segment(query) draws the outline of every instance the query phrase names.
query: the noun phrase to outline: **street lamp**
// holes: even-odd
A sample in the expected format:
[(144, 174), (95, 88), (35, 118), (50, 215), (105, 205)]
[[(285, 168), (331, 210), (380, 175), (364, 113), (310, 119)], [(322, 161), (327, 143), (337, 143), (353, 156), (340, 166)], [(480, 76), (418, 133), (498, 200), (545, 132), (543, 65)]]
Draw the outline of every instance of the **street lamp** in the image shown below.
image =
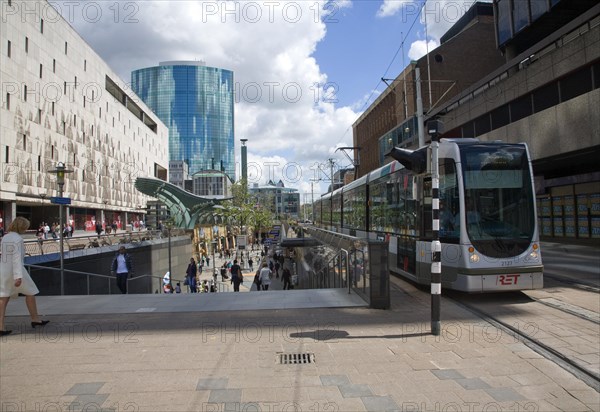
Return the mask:
[(212, 245), (212, 252), (213, 270), (213, 278), (215, 281), (216, 283), (217, 275), (216, 268), (215, 253), (217, 242), (213, 236), (213, 239), (211, 243)]
[[(61, 295), (64, 295), (64, 238), (63, 234), (64, 230), (63, 207), (63, 202), (59, 200), (59, 211), (60, 231), (59, 235), (60, 253), (60, 275)], [(74, 172), (71, 170), (67, 169), (63, 162), (57, 162), (55, 169), (48, 171), (48, 172), (56, 175), (56, 182), (58, 185), (58, 197), (61, 198), (63, 197), (63, 188), (65, 180), (65, 174)]]

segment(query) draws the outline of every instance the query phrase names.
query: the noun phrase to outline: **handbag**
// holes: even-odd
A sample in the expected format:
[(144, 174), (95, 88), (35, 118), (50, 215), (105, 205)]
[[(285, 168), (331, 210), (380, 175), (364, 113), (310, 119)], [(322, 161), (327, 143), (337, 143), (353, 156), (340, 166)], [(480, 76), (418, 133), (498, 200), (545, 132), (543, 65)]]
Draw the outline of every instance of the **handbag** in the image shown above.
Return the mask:
[(184, 286), (185, 284), (186, 286), (189, 285), (189, 279), (186, 275), (184, 282)]

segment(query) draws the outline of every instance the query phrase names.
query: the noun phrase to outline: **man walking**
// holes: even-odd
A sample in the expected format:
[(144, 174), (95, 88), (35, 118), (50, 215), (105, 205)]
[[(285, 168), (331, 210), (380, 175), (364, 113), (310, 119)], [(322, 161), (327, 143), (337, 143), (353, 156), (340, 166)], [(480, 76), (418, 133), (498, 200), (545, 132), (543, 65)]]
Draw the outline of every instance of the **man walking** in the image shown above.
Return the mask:
[(117, 285), (123, 295), (127, 293), (127, 280), (130, 273), (133, 274), (133, 270), (132, 261), (130, 255), (126, 251), (125, 246), (120, 246), (119, 250), (117, 254), (113, 260), (111, 267), (111, 273), (116, 274)]
[(243, 280), (243, 276), (242, 278), (241, 268), (238, 264), (238, 260), (234, 260), (233, 264), (230, 269), (231, 275), (231, 282), (233, 283), (234, 287), (234, 292), (239, 292), (239, 287), (241, 282), (242, 284)]

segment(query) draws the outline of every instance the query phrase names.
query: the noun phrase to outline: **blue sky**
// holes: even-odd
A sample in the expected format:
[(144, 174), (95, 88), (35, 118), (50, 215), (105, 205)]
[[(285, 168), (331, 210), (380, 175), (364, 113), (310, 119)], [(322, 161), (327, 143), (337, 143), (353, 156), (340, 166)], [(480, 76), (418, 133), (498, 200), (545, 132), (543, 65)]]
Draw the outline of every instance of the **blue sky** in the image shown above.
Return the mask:
[[(408, 37), (404, 50), (404, 63), (408, 65), (409, 59), (406, 54), (412, 40), (416, 39), (416, 30), (422, 26), (418, 23), (408, 32), (413, 20), (403, 23), (402, 16), (376, 17), (381, 3), (376, 1), (354, 1), (351, 7), (339, 9), (328, 21), (335, 19), (338, 22), (327, 22), (327, 36), (318, 44), (315, 56), (322, 71), (328, 74), (330, 81), (338, 86), (337, 96), (340, 106), (355, 105), (370, 95), (372, 90), (379, 84), (378, 91), (383, 91), (385, 85), (379, 83), (380, 77), (393, 78), (402, 70), (402, 52), (396, 54), (404, 37)], [(363, 109), (363, 104), (359, 104), (360, 108), (355, 106), (357, 110)], [(391, 67), (385, 74), (391, 62)]]
[[(172, 60), (203, 60), (209, 66), (233, 70), (236, 84), (235, 127), (236, 155), (239, 159), (240, 138), (247, 138), (249, 161), (259, 170), (249, 182), (262, 184), (268, 180), (282, 180), (287, 187), (298, 188), (305, 196), (310, 196), (311, 180), (320, 166), (330, 158), (336, 159), (336, 168), (350, 165), (337, 148), (343, 146), (353, 146), (351, 126), (365, 108), (366, 98), (371, 103), (386, 86), (380, 82), (380, 77), (395, 78), (410, 60), (425, 55), (425, 30), (419, 15), (423, 0), (343, 0), (328, 2), (323, 0), (243, 1), (146, 0), (113, 2), (55, 2), (63, 16), (120, 77), (125, 85), (130, 82), (130, 71)], [(440, 36), (468, 9), (473, 0), (427, 0), (427, 42), (430, 51), (438, 44)], [(324, 180), (317, 184), (316, 193), (324, 192), (330, 183)], [(334, 86), (327, 92), (315, 90), (317, 84)], [(254, 99), (248, 91), (257, 87), (261, 97)], [(398, 52), (403, 37), (406, 37), (403, 54)]]

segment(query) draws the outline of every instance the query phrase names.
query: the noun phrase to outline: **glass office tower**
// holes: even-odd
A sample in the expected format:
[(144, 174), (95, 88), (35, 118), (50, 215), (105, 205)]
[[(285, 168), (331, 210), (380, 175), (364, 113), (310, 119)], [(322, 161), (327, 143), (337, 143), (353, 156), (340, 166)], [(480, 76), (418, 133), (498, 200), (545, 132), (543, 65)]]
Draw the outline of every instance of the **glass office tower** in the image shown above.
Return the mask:
[(132, 71), (132, 89), (156, 114), (169, 127), (169, 160), (174, 161), (187, 161), (190, 175), (203, 170), (222, 170), (235, 182), (234, 137), (234, 87), (232, 71), (206, 66), (203, 62), (191, 61), (160, 62), (158, 66)]

